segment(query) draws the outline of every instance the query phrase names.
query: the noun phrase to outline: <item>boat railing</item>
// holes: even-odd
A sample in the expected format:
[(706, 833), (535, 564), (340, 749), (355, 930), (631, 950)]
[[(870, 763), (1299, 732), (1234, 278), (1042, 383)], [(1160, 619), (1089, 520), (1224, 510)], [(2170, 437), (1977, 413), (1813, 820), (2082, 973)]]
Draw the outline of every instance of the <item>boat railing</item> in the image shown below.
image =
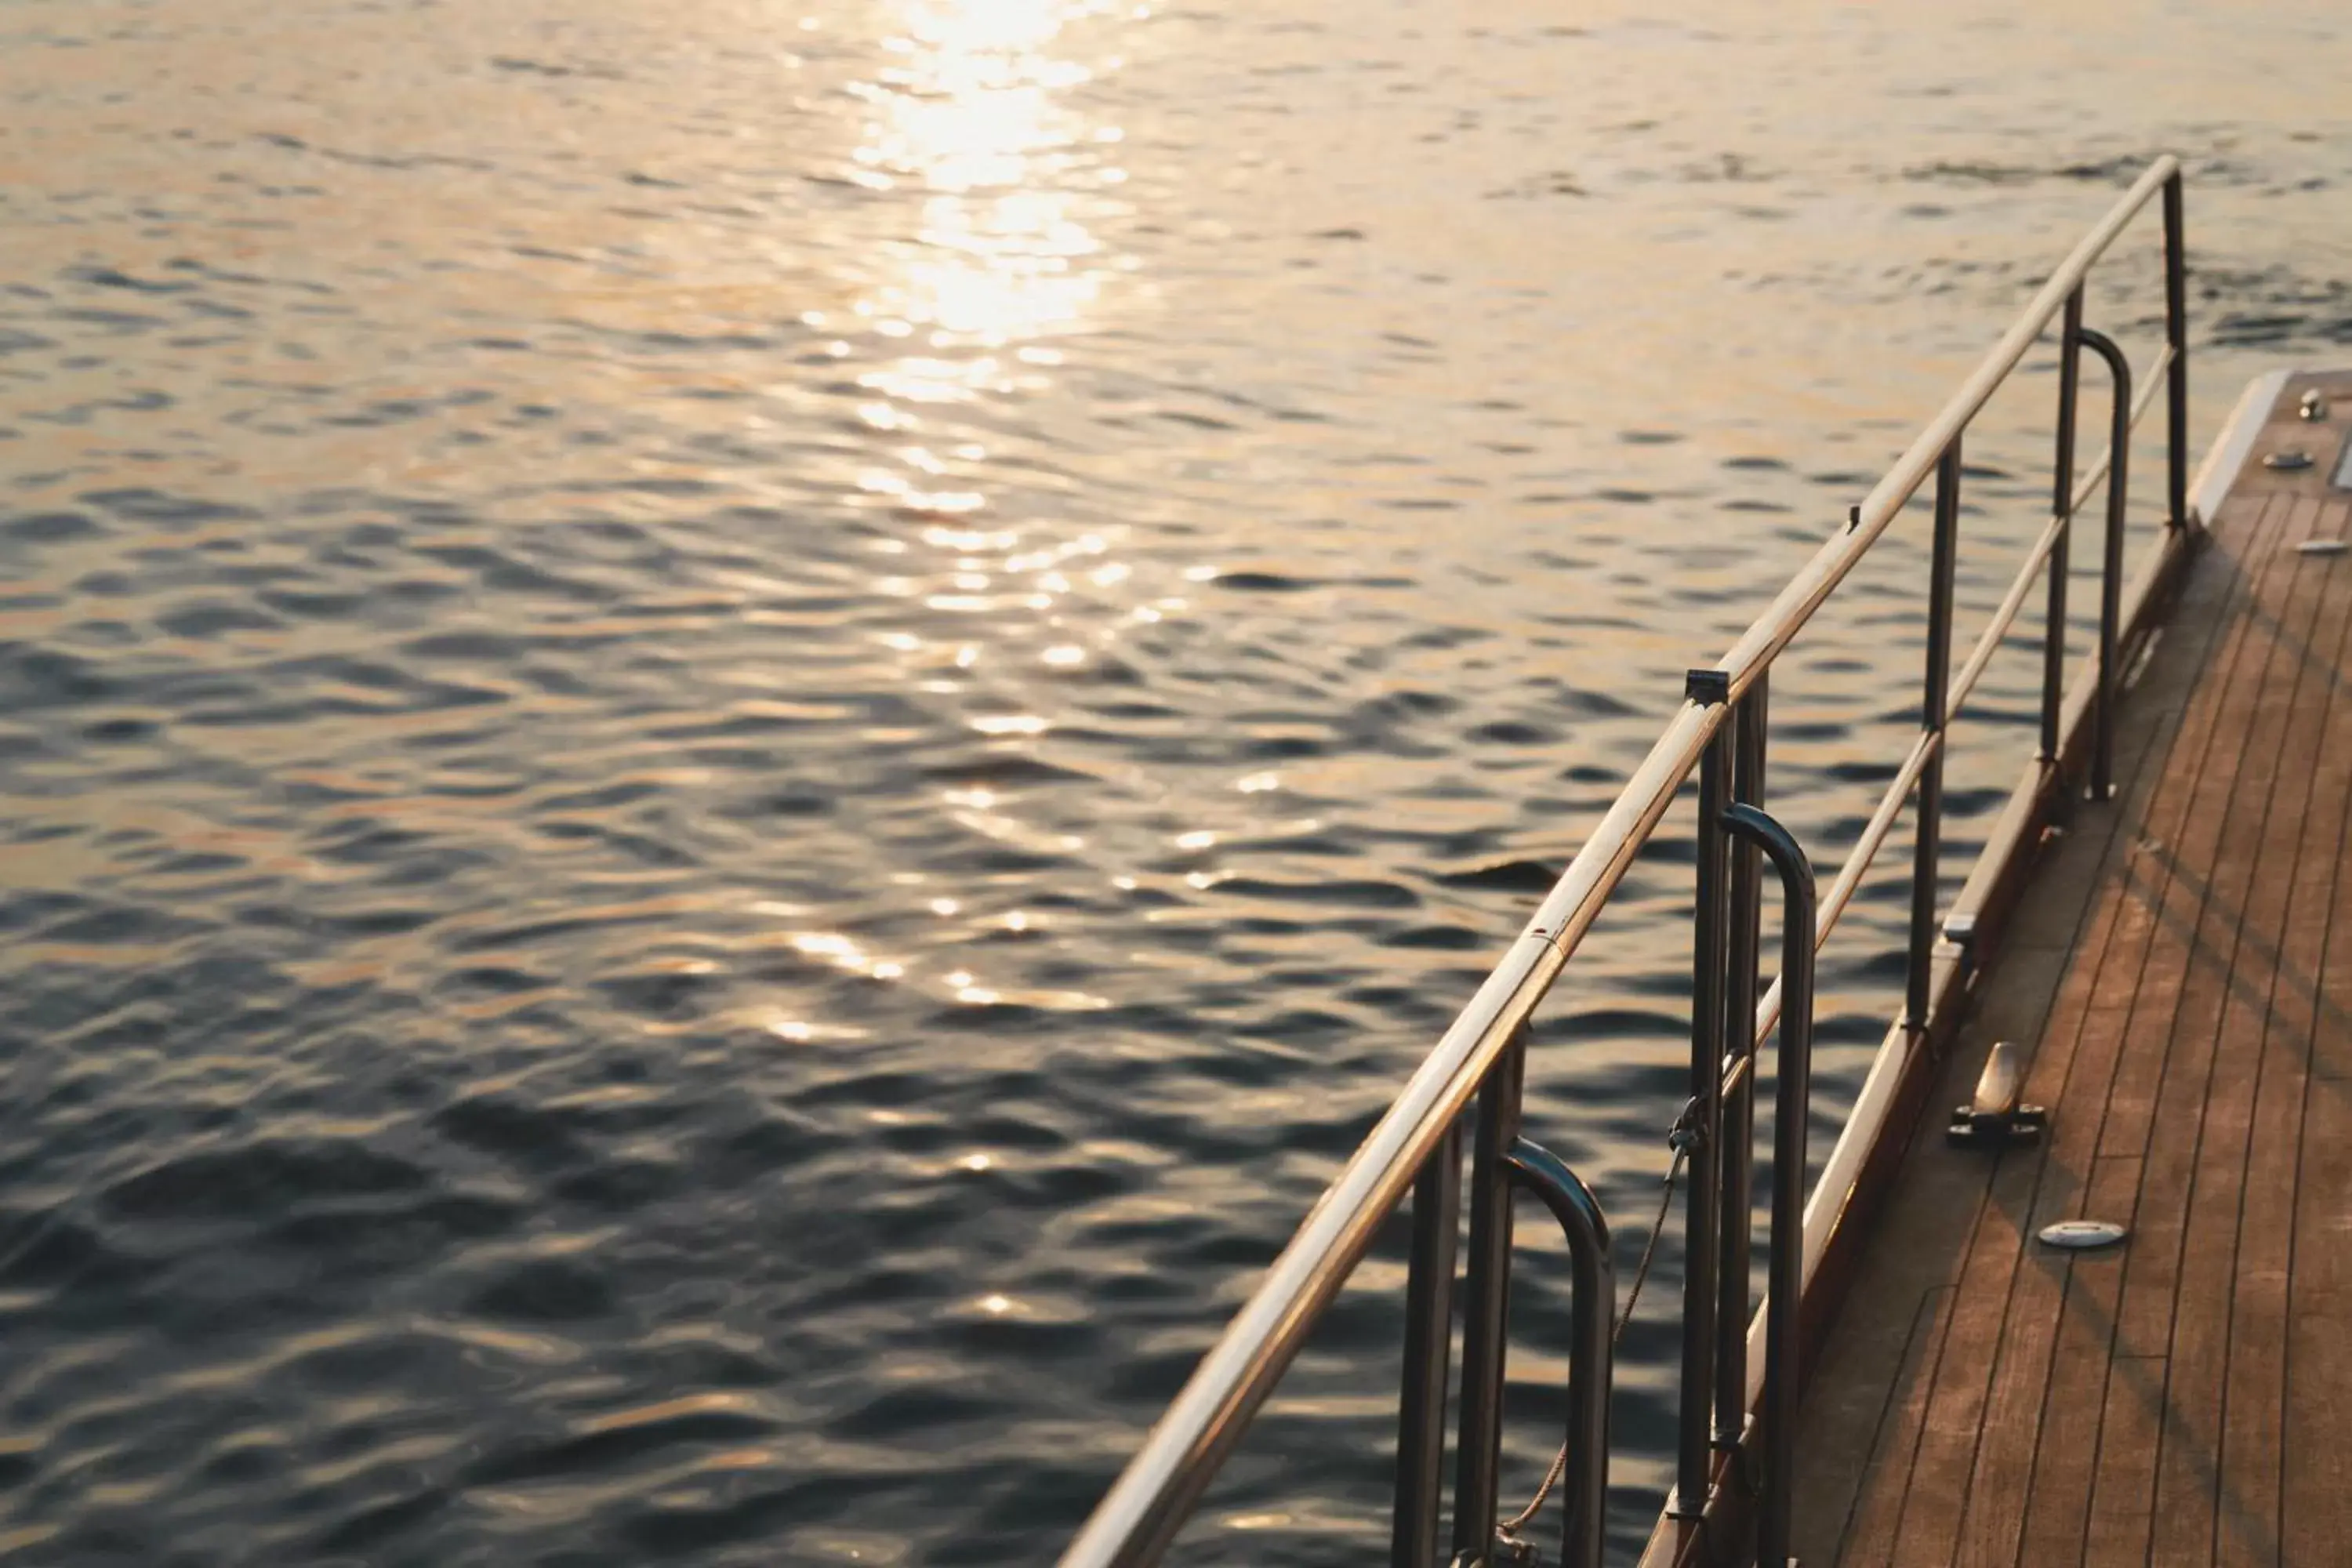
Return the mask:
[[(1521, 1550), (1516, 1532), (1497, 1533), (1496, 1493), (1514, 1189), (1538, 1195), (1567, 1232), (1575, 1281), (1562, 1564), (1585, 1568), (1602, 1552), (1613, 1283), (1601, 1206), (1566, 1165), (1519, 1135), (1520, 1089), (1529, 1021), (1692, 774), (1698, 796), (1689, 1097), (1675, 1122), (1677, 1160), (1687, 1164), (1679, 1408), (1673, 1489), (1644, 1563), (1785, 1562), (1799, 1346), (1835, 1299), (1906, 1120), (2046, 826), (2081, 792), (2103, 799), (2113, 786), (2114, 710), (2122, 676), (2205, 521), (2192, 510), (2188, 459), (2182, 172), (2175, 158), (2159, 157), (2063, 261), (2009, 330), (1866, 497), (1716, 666), (1689, 673), (1685, 700), (1518, 937), (1320, 1198), (1065, 1552), (1061, 1568), (1131, 1568), (1157, 1562), (1379, 1231), (1412, 1192), (1412, 1216), (1391, 1547), (1392, 1568), (1435, 1568), (1438, 1554), (1465, 1141), (1471, 1145), (1451, 1562), (1489, 1563)], [(1770, 667), (1932, 478), (1934, 488), (1920, 726), (1884, 796), (1823, 890), (1796, 841), (1764, 812)], [(1907, 804), (1915, 805), (1905, 1003), (1801, 1210), (1812, 960), (1840, 922)], [(2054, 321), (2060, 324), (2052, 511), (1977, 642), (1954, 671), (1951, 643), (1964, 437), (1969, 426)], [(1938, 910), (1945, 755), (1949, 730), (2038, 585), (2044, 596), (2038, 748), (1952, 907)], [(2161, 201), (2165, 343), (2137, 375), (2113, 341), (2084, 324), (2085, 277), (2144, 209)], [(2130, 437), (2161, 385), (2168, 411), (2165, 524), (2146, 565), (2126, 585), (2123, 553)], [(1765, 1306), (1749, 1314), (1755, 1054), (1780, 1029), (1775, 1171)], [(2070, 682), (2065, 665), (2071, 524), (2105, 487), (2097, 648)], [(2078, 474), (2074, 446), (2083, 351), (2105, 362), (2114, 384), (2107, 450)], [(1789, 901), (1780, 975), (1759, 995), (1762, 858), (1780, 872)]]

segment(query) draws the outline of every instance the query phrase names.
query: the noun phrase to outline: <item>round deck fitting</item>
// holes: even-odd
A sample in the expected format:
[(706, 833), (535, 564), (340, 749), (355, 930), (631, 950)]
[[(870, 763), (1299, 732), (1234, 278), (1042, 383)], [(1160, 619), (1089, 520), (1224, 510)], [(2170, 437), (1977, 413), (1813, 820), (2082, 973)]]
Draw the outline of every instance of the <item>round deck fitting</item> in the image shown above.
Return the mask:
[(2059, 1222), (2044, 1227), (2039, 1234), (2039, 1239), (2046, 1245), (2069, 1250), (2104, 1247), (2122, 1241), (2127, 1233), (2124, 1226), (2112, 1222), (2089, 1219), (2076, 1219)]

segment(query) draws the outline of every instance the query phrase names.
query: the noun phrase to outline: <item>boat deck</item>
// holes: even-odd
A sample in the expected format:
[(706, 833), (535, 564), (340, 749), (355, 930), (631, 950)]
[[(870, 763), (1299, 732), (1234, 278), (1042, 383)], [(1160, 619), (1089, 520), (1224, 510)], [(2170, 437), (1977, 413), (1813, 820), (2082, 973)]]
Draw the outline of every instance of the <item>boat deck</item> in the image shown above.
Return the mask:
[[(2352, 556), (2297, 547), (2352, 535), (2352, 492), (2330, 484), (2352, 422), (2352, 374), (2291, 377), (2246, 426), (2254, 438), (2168, 624), (2120, 710), (2116, 800), (2085, 807), (2049, 853), (1945, 1070), (1937, 1109), (1964, 1100), (1993, 1040), (2011, 1039), (2030, 1056), (2025, 1099), (2050, 1108), (2042, 1141), (1997, 1152), (1950, 1148), (1924, 1123), (1809, 1385), (1800, 1448), (1797, 1553), (1807, 1564), (2315, 1564), (2352, 1561), (2352, 1452), (2336, 1424), (2352, 1403), (2352, 880), (2345, 872), (2352, 800)], [(2127, 1240), (2102, 1252), (2061, 1252), (2033, 1239), (2048, 1223), (2084, 1215), (2128, 1225)], [(2302, 392), (2324, 384), (2334, 405), (2324, 424), (2296, 416)], [(2282, 472), (2260, 460), (2285, 447), (2307, 450), (2311, 467)]]

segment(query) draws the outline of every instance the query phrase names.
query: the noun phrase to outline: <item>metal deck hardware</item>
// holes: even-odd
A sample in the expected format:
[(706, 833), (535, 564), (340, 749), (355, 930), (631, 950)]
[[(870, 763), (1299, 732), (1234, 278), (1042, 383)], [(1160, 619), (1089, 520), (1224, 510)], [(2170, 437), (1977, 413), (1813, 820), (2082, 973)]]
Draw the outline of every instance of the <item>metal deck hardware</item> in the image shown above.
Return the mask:
[[(1716, 1242), (1722, 1221), (1723, 1075), (1729, 1042), (1725, 991), (1728, 970), (1728, 858), (1722, 819), (1730, 796), (1737, 724), (1717, 731), (1701, 760), (1696, 849), (1689, 1120), (1694, 1131), (1685, 1211), (1686, 1262), (1684, 1285), (1676, 1479), (1668, 1507), (1681, 1517), (1696, 1517), (1705, 1505), (1715, 1456), (1710, 1436), (1713, 1367), (1722, 1352), (1717, 1335), (1719, 1258)], [(1717, 707), (1729, 702), (1728, 677), (1720, 669), (1693, 669), (1685, 676), (1685, 695), (1694, 702)], [(1746, 1316), (1746, 1284), (1742, 1274), (1738, 1302), (1728, 1309), (1735, 1321)]]
[(2106, 515), (2096, 664), (2098, 684), (2090, 797), (2102, 802), (2112, 795), (2114, 711), (2120, 667), (2117, 659), (2126, 503), (2126, 471), (2132, 426), (2132, 372), (2121, 347), (2103, 333), (2079, 326), (2074, 335), (2082, 346), (2091, 348), (2106, 363), (2114, 380), (2109, 453), (2111, 465), (2106, 489)]
[(2074, 1219), (2055, 1223), (2042, 1228), (2037, 1237), (2047, 1246), (2069, 1250), (2088, 1250), (2114, 1245), (2125, 1239), (2128, 1233), (2123, 1226), (2114, 1222), (2088, 1219)]
[(2014, 1044), (2004, 1041), (1992, 1047), (1969, 1103), (1956, 1108), (1947, 1130), (1947, 1141), (1956, 1145), (1990, 1147), (2036, 1141), (2046, 1125), (2045, 1108), (2021, 1102), (2024, 1077), (2021, 1060)]
[[(1391, 1568), (1433, 1568), (1448, 1514), (1443, 1494), (1456, 1280), (1464, 1321), (1449, 1546), (1457, 1561), (1496, 1561), (1496, 1500), (1513, 1191), (1534, 1191), (1568, 1234), (1574, 1272), (1563, 1561), (1597, 1564), (1603, 1538), (1611, 1292), (1606, 1223), (1590, 1190), (1519, 1132), (1529, 1022), (1694, 773), (1699, 794), (1688, 1115), (1678, 1119), (1677, 1157), (1688, 1159), (1675, 1488), (1645, 1563), (1785, 1561), (1790, 1439), (1807, 1296), (1851, 1261), (1851, 1217), (1874, 1201), (1867, 1177), (1921, 1063), (1932, 1061), (1966, 996), (1969, 953), (1997, 940), (2007, 874), (2075, 795), (2104, 797), (2112, 784), (2112, 703), (2148, 605), (2201, 532), (2189, 501), (2184, 226), (2180, 165), (2165, 156), (2145, 172), (2063, 261), (1969, 377), (1722, 659), (1687, 680), (1685, 701), (1526, 927), (1316, 1205), (1064, 1553), (1061, 1568), (1138, 1568), (1158, 1561), (1380, 1230), (1411, 1194), (1412, 1218), (1391, 1536)], [(1771, 666), (1935, 477), (1920, 727), (1841, 866), (1819, 891), (1796, 844), (1763, 811)], [(1813, 965), (1907, 805), (1916, 802), (1903, 1010), (1806, 1202), (1805, 1140)], [(2052, 510), (1975, 643), (1954, 671), (1952, 638), (1963, 439), (1971, 421), (2054, 322), (2059, 369)], [(2038, 750), (1983, 862), (2002, 869), (1951, 904), (1942, 888), (1942, 765), (1955, 720), (2037, 588), (2045, 595)], [(2085, 276), (2139, 215), (2161, 202), (2165, 340), (2137, 376), (2113, 341), (2083, 325)], [(2167, 398), (2167, 521), (2126, 606), (2122, 551), (2129, 437), (2160, 388)], [(1762, 1322), (1751, 1321), (1749, 1287), (1756, 1049), (1780, 1029), (1768, 1298)], [(2105, 489), (2097, 653), (2069, 685), (2064, 640), (2069, 537), (2074, 517)], [(2075, 471), (2079, 355), (2087, 347), (2109, 366), (2115, 390), (2106, 453)], [(1779, 978), (1761, 985), (1759, 919), (1764, 858), (1780, 873), (1787, 912)], [(1470, 1142), (1467, 1245), (1460, 1237), (1464, 1142)]]

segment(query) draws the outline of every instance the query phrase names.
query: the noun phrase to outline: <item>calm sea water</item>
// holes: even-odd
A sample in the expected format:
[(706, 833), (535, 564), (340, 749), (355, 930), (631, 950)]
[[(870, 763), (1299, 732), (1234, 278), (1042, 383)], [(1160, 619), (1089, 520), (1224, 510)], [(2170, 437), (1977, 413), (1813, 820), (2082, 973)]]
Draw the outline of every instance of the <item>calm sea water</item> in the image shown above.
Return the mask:
[[(0, 1557), (21, 1563), (1011, 1563), (1048, 1559), (1608, 801), (1679, 693), (1832, 527), (2147, 156), (2189, 160), (2198, 442), (2257, 369), (2352, 344), (2352, 147), (2334, 16), (2305, 4), (1985, 5), (1089, 4), (1089, 0), (9, 1), (0, 32)], [(1685, 1047), (1688, 827), (1675, 819), (1551, 1005), (1531, 1074), (1529, 1125), (1601, 1186), (1629, 1250), (1650, 1209)], [(1399, 1267), (1372, 1260), (1205, 1509), (1187, 1550), (1204, 1560), (1354, 1563), (1382, 1542)], [(1827, 863), (1864, 818), (1916, 700), (1919, 528), (1893, 538), (1779, 679), (1775, 792)], [(2046, 500), (2046, 355), (1972, 437), (1964, 604), (1979, 617)], [(1828, 968), (1819, 1147), (1893, 1007), (1900, 880), (1876, 881)], [(1531, 1487), (1556, 1429), (1564, 1327), (1557, 1257), (1535, 1246), (1523, 1270), (1509, 1489)], [(1954, 876), (2023, 754), (2034, 661), (1999, 664), (1953, 772)], [(1669, 1331), (1648, 1310), (1621, 1372), (1620, 1534), (1640, 1532), (1663, 1473)], [(2146, 354), (2159, 300), (2152, 232), (2103, 273), (2091, 316)]]

